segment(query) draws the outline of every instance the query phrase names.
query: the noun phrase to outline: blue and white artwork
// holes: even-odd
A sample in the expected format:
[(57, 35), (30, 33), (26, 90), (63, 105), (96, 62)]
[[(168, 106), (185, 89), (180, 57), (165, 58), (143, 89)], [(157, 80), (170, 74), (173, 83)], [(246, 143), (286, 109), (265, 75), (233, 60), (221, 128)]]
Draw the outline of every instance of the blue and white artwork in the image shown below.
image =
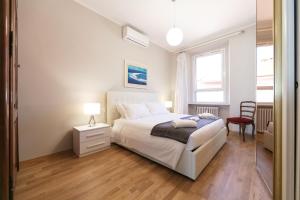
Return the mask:
[(133, 84), (143, 85), (147, 85), (147, 69), (135, 66), (129, 65), (128, 66), (128, 83)]
[(143, 67), (134, 65), (132, 64), (128, 64), (127, 62), (126, 70), (126, 74), (128, 74), (124, 77), (128, 80), (124, 80), (126, 81), (125, 84), (127, 87), (144, 88), (147, 86), (147, 69)]

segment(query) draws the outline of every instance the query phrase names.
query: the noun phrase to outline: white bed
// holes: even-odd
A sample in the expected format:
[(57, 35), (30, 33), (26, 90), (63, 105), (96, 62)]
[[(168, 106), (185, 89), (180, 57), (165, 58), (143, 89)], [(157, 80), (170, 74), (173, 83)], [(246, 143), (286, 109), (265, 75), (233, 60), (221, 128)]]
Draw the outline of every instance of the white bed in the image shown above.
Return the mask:
[(137, 92), (111, 91), (107, 95), (107, 119), (108, 123), (113, 124), (112, 141), (126, 148), (176, 171), (194, 180), (196, 179), (201, 172), (226, 141), (226, 129), (222, 120), (217, 120), (203, 127), (192, 133), (186, 145), (185, 144), (171, 139), (160, 137), (150, 135), (152, 129), (156, 124), (169, 121), (174, 119), (178, 119), (186, 115), (174, 114), (175, 113), (153, 115), (131, 120), (124, 119), (120, 118), (115, 105), (118, 103), (141, 103), (153, 101), (158, 101), (157, 93)]

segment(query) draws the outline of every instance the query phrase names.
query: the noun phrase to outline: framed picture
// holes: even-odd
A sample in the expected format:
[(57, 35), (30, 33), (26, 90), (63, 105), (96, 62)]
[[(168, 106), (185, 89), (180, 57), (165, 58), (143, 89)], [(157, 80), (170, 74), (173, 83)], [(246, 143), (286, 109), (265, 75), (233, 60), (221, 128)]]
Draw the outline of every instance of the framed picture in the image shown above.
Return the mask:
[(148, 72), (147, 68), (143, 65), (138, 63), (129, 61), (125, 61), (125, 87), (136, 88), (147, 88), (148, 80)]

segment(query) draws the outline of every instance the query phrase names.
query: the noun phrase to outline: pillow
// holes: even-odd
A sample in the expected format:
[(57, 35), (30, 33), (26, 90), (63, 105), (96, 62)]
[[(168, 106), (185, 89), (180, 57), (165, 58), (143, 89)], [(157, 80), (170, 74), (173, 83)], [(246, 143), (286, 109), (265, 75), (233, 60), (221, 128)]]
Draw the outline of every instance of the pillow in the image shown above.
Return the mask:
[(173, 120), (172, 122), (172, 126), (175, 128), (186, 128), (193, 127), (193, 128), (197, 127), (197, 122), (193, 121), (194, 120), (180, 119), (176, 119), (178, 120)]
[(126, 110), (122, 104), (121, 103), (117, 103), (119, 104), (116, 104), (116, 108), (119, 113), (121, 116), (121, 118), (126, 118)]
[(273, 133), (273, 122), (269, 122), (267, 127), (267, 131), (270, 131), (268, 132)]
[(148, 108), (151, 114), (166, 114), (170, 112), (166, 109), (166, 108), (162, 103), (154, 102), (150, 103), (146, 103), (146, 105)]
[(202, 114), (198, 114), (200, 118), (205, 119), (218, 119), (218, 117), (210, 113), (200, 113)]
[(123, 104), (124, 109), (125, 107), (126, 113), (125, 115), (126, 119), (135, 119), (151, 115), (151, 114), (145, 104)]

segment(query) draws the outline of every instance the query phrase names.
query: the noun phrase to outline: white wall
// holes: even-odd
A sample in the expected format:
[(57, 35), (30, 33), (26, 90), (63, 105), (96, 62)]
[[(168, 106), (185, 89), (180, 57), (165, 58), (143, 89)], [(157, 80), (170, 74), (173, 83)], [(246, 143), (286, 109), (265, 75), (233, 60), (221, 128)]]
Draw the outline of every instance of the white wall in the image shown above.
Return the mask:
[[(191, 59), (193, 55), (220, 47), (228, 46), (228, 50), (229, 76), (229, 89), (230, 107), (222, 107), (222, 117), (225, 118), (229, 116), (239, 116), (240, 108), (240, 101), (250, 100), (255, 101), (256, 93), (256, 29), (254, 26), (245, 30), (245, 33), (233, 37), (226, 40), (219, 41), (213, 44), (199, 48), (191, 50), (187, 52), (190, 56)], [(173, 66), (176, 70), (176, 56), (173, 56)], [(238, 131), (237, 126), (233, 125), (229, 128), (236, 131)], [(175, 73), (173, 73), (172, 83), (175, 83)], [(190, 102), (193, 102), (192, 96), (192, 92), (191, 90), (190, 98)], [(251, 129), (247, 128), (247, 132), (251, 132)], [(189, 70), (191, 71), (192, 66), (191, 65)], [(189, 76), (190, 81), (193, 79)]]
[(159, 93), (162, 99), (169, 99), (171, 92), (171, 54), (159, 47), (153, 44), (148, 48), (142, 48), (121, 39), (121, 27), (85, 8), (71, 0), (27, 0), (19, 2), (19, 62), (21, 66), (19, 73), (19, 123), (20, 159), (25, 160), (71, 148), (72, 136), (72, 126), (88, 123), (88, 116), (83, 115), (82, 108), (84, 102), (93, 101), (101, 102), (103, 111), (96, 121), (105, 121), (105, 110), (106, 92), (112, 88), (122, 88), (124, 84), (124, 58), (146, 64), (149, 70), (149, 88)]
[[(256, 100), (256, 31), (255, 27), (251, 29), (247, 29), (245, 33), (239, 36), (229, 39), (230, 57), (230, 113), (229, 111), (230, 116), (238, 116), (240, 112), (240, 108), (239, 105), (241, 101), (249, 100), (254, 101)], [(246, 131), (249, 132), (249, 126)]]
[[(88, 117), (82, 114), (82, 106), (84, 102), (97, 101), (101, 102), (103, 111), (96, 121), (105, 121), (105, 111), (106, 91), (115, 88), (122, 88), (124, 84), (124, 58), (147, 64), (149, 68), (149, 88), (159, 93), (162, 99), (170, 99), (174, 91), (176, 66), (176, 56), (153, 44), (145, 49), (121, 40), (121, 27), (70, 0), (27, 0), (19, 2), (19, 62), (21, 66), (19, 73), (19, 113), (20, 159), (25, 160), (71, 148), (71, 135), (73, 126), (87, 123)], [(230, 67), (230, 101), (231, 105), (228, 111), (230, 116), (239, 115), (239, 102), (243, 100), (255, 100), (255, 27), (247, 30), (245, 34), (229, 39)], [(187, 52), (191, 55), (195, 52)]]

